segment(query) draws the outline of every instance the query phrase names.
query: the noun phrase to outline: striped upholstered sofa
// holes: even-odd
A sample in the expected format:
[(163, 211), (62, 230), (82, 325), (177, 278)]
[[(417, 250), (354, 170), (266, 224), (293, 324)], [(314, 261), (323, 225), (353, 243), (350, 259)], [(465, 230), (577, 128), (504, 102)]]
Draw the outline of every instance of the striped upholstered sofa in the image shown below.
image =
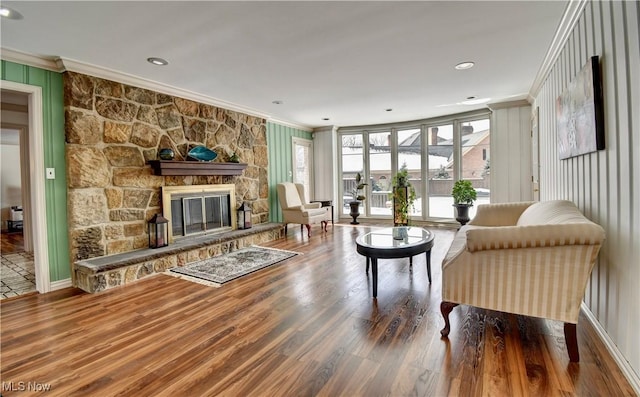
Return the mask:
[(605, 236), (602, 227), (588, 220), (572, 202), (564, 200), (541, 202), (525, 202), (479, 205), (474, 219), (458, 231), (442, 264), (442, 297), (441, 310), (445, 323), (441, 333), (444, 338), (450, 333), (449, 315), (455, 306), (461, 304), (505, 312), (563, 321), (565, 337), (570, 361), (579, 362), (576, 332), (580, 306), (588, 280)]

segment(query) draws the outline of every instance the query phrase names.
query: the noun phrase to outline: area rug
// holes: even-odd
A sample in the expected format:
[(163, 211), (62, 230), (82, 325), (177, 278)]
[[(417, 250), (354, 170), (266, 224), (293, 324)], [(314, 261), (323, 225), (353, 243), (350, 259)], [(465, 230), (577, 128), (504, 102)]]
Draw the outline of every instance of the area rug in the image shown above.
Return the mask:
[(251, 246), (230, 253), (191, 263), (181, 267), (176, 267), (169, 269), (170, 272), (209, 282), (216, 284), (223, 284), (232, 280), (280, 262), (299, 254), (295, 252), (257, 246)]

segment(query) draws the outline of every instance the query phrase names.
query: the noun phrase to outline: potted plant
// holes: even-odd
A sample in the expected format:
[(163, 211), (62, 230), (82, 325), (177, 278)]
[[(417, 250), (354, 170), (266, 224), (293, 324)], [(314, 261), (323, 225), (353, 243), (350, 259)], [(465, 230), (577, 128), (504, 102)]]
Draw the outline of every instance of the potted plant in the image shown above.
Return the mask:
[(367, 184), (362, 182), (362, 175), (358, 172), (355, 178), (356, 185), (352, 192), (353, 201), (349, 202), (350, 208), (350, 216), (354, 219), (350, 224), (359, 224), (356, 219), (359, 215), (359, 207), (361, 202), (367, 198), (362, 194), (362, 191)]
[(392, 179), (393, 190), (390, 194), (393, 202), (393, 208), (394, 226), (407, 226), (409, 223), (409, 211), (413, 206), (416, 199), (416, 194), (414, 188), (409, 181), (409, 174), (405, 163)]
[(477, 197), (476, 191), (469, 180), (459, 180), (454, 183), (452, 190), (452, 194), (454, 201), (453, 205), (456, 209), (456, 220), (464, 226), (470, 219), (468, 213), (469, 209), (473, 204)]

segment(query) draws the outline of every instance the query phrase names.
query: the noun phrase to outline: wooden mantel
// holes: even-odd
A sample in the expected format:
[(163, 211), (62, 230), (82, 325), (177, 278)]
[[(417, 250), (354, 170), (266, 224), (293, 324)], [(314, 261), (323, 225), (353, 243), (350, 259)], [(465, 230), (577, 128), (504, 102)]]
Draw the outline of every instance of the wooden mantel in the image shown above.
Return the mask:
[(246, 163), (205, 162), (195, 161), (154, 160), (153, 160), (149, 162), (155, 174), (163, 176), (188, 175), (222, 175), (226, 176), (233, 175), (241, 175), (242, 171), (247, 167)]

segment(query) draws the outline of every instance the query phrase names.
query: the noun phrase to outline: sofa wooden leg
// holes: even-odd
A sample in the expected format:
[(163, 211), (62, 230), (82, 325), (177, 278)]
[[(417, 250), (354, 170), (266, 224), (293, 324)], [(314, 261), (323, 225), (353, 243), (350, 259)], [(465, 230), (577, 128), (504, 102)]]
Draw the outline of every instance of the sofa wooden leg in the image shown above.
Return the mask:
[(440, 309), (445, 322), (445, 326), (444, 327), (440, 332), (443, 337), (447, 337), (450, 331), (450, 326), (449, 315), (451, 312), (458, 304), (444, 301), (442, 303), (441, 301)]
[(311, 235), (311, 225), (309, 224), (304, 225), (306, 226), (307, 230), (308, 237), (312, 236)]
[(564, 326), (564, 331), (565, 339), (569, 357), (571, 362), (579, 362), (579, 354), (577, 338), (577, 324), (565, 323)]
[(322, 221), (321, 224), (322, 226), (324, 231), (327, 232), (327, 230), (328, 222), (326, 221)]

